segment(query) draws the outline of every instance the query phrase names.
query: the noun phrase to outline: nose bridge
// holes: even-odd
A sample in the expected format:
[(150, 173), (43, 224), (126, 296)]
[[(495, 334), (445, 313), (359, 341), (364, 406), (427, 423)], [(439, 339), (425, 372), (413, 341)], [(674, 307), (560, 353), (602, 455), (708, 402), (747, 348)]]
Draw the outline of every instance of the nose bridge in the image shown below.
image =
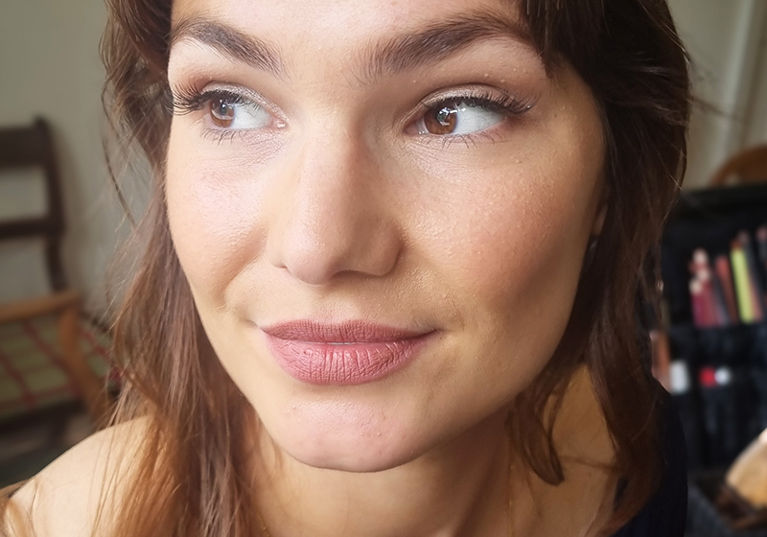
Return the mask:
[(298, 279), (313, 286), (327, 283), (336, 275), (343, 272), (356, 272), (374, 276), (383, 276), (392, 270), (398, 256), (399, 247), (394, 222), (386, 216), (382, 201), (381, 183), (375, 179), (376, 171), (366, 145), (348, 129), (325, 129), (313, 135), (307, 134), (296, 153), (289, 158), (290, 164), (278, 182), (285, 186), (279, 197), (279, 206), (272, 223), (267, 242), (268, 257), (273, 265), (285, 269)]

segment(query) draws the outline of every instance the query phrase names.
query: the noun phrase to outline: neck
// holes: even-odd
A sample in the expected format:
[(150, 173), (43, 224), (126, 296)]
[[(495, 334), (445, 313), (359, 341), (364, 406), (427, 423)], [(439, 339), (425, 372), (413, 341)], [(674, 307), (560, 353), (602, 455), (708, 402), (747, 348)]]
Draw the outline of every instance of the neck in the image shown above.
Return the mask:
[(260, 516), (272, 537), (307, 535), (319, 537), (365, 536), (384, 537), (437, 537), (506, 535), (508, 520), (509, 440), (504, 422), (507, 411), (502, 411), (412, 461), (391, 469), (368, 473), (356, 473), (316, 468), (303, 464), (280, 450), (262, 429), (258, 461), (256, 465)]

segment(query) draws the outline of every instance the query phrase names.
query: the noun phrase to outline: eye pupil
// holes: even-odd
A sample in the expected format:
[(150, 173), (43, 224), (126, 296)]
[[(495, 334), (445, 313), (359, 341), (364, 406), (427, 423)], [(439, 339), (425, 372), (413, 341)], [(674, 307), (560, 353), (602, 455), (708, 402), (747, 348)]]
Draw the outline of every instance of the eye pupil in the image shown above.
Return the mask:
[(212, 120), (217, 126), (226, 128), (230, 126), (234, 120), (235, 113), (233, 104), (225, 99), (221, 98), (217, 98), (212, 100), (210, 105)]
[(428, 132), (432, 134), (449, 134), (455, 129), (457, 121), (457, 111), (455, 106), (449, 105), (434, 110), (428, 113), (424, 118), (424, 123)]
[(448, 127), (451, 115), (451, 110), (447, 108), (444, 108), (439, 111), (437, 115), (437, 120), (443, 125)]

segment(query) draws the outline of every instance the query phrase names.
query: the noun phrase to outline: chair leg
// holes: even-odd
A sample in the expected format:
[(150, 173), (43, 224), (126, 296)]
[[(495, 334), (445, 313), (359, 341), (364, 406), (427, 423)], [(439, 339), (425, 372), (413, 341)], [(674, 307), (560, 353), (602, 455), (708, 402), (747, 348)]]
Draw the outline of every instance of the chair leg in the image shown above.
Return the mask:
[(57, 324), (63, 363), (81, 396), (92, 419), (97, 428), (104, 426), (109, 418), (111, 407), (106, 387), (98, 378), (88, 364), (80, 347), (79, 334), (79, 308), (75, 305), (62, 310)]

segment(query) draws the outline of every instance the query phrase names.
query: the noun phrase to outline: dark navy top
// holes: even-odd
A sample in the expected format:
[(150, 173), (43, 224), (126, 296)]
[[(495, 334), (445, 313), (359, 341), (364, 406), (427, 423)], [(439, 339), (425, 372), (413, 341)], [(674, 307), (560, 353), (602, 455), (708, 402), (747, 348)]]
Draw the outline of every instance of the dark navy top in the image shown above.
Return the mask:
[(663, 461), (661, 482), (658, 490), (641, 511), (612, 537), (684, 537), (687, 508), (687, 455), (681, 422), (669, 396), (664, 391), (663, 404), (663, 420), (660, 431), (663, 450)]

